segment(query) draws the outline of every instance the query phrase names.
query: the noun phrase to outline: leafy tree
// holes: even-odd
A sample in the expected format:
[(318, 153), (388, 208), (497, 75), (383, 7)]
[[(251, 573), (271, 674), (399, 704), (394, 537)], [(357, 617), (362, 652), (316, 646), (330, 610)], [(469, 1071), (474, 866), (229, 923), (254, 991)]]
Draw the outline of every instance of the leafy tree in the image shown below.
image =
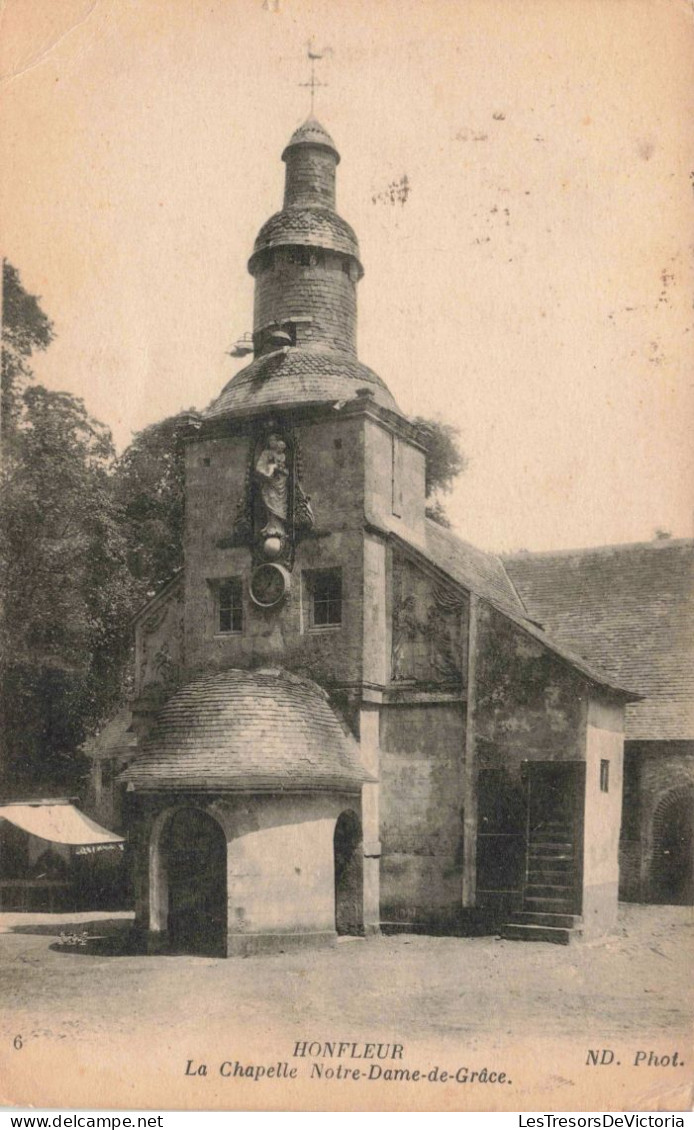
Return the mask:
[(426, 496), (430, 501), (426, 509), (427, 516), (442, 526), (451, 527), (439, 494), (450, 494), (455, 479), (464, 471), (467, 465), (467, 458), (460, 449), (458, 441), (459, 429), (435, 419), (416, 417), (413, 422), (419, 429), (426, 451), (426, 467), (425, 478)]
[(183, 565), (183, 535), (185, 498), (183, 429), (191, 413), (185, 412), (166, 419), (139, 432), (117, 462), (114, 472), (114, 492), (123, 513), (128, 564), (134, 583), (142, 598), (165, 583)]
[(4, 442), (10, 441), (21, 413), (21, 396), (27, 384), (34, 376), (28, 363), (34, 350), (45, 350), (53, 339), (53, 325), (39, 306), (39, 300), (23, 288), (18, 271), (7, 260), (3, 260), (2, 329), (2, 356), (0, 422), (0, 433)]
[[(70, 394), (30, 385), (29, 343), (50, 324), (33, 300), (16, 303), (15, 312), (25, 312), (31, 325), (3, 324), (3, 375), (7, 372), (11, 422), (0, 481), (0, 588), (4, 599), (0, 629), (0, 693), (2, 705), (3, 769), (6, 785), (23, 792), (39, 787), (76, 787), (81, 768), (75, 751), (88, 732), (120, 698), (129, 647), (129, 617), (133, 600), (120, 512), (113, 496), (110, 474), (115, 455), (109, 430), (89, 416), (82, 402)], [(10, 276), (13, 287), (18, 277), (15, 271)]]

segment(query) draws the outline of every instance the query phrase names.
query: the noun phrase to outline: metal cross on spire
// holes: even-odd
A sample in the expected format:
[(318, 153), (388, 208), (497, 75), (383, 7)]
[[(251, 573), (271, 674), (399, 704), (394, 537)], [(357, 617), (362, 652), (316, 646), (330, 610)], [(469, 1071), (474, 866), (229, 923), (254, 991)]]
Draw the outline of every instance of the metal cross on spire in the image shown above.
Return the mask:
[(307, 45), (307, 56), (310, 61), (311, 69), (310, 78), (308, 82), (300, 83), (299, 86), (310, 88), (311, 108), (311, 116), (314, 112), (315, 92), (316, 88), (329, 85), (316, 79), (315, 69), (316, 61), (321, 60), (330, 49), (324, 49), (319, 52), (315, 51), (313, 47), (313, 42), (312, 38)]

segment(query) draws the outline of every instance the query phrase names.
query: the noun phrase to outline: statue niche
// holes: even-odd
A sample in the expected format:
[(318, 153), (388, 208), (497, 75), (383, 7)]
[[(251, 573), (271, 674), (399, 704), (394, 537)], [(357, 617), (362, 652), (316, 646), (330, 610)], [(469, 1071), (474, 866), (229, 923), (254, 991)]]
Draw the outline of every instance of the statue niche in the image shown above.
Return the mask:
[(272, 424), (251, 442), (249, 466), (247, 470), (243, 497), (239, 504), (235, 525), (235, 536), (251, 546), (254, 565), (273, 563), (292, 569), (295, 545), (302, 535), (314, 527), (314, 519), (309, 499), (304, 493), (300, 483), (301, 461), (298, 443), (293, 435)]

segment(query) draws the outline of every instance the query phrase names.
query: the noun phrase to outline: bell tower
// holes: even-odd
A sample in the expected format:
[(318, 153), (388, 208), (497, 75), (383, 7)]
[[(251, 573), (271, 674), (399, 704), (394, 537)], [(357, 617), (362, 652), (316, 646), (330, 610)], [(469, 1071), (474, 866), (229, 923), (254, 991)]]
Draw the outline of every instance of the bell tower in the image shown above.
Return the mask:
[(314, 117), (310, 117), (292, 136), (282, 156), (286, 166), (284, 206), (265, 223), (259, 232), (248, 268), (255, 281), (253, 343), (255, 357), (261, 357), (281, 347), (323, 347), (356, 358), (356, 285), (363, 274), (357, 238), (352, 228), (335, 210), (336, 170), (340, 158), (332, 138)]
[[(377, 651), (365, 647), (365, 526), (394, 527), (422, 539), (424, 518), (424, 455), (419, 431), (403, 416), (382, 379), (358, 359), (356, 341), (357, 285), (363, 273), (356, 234), (336, 210), (336, 172), (340, 157), (333, 139), (314, 117), (309, 117), (292, 135), (282, 155), (286, 171), (283, 207), (260, 228), (248, 265), (254, 284), (253, 358), (228, 383), (191, 432), (186, 464), (185, 649), (189, 669), (252, 665), (260, 661), (277, 662), (291, 669), (310, 670), (321, 684), (356, 687)], [(383, 591), (369, 597), (369, 603), (383, 607)]]
[[(260, 228), (248, 266), (255, 285), (252, 355), (200, 417), (190, 420), (186, 442), (184, 568), (174, 590), (148, 616), (139, 637), (138, 693), (157, 682), (175, 654), (183, 687), (209, 680), (211, 729), (226, 736), (219, 709), (231, 683), (247, 688), (232, 710), (240, 732), (246, 733), (246, 718), (261, 718), (250, 745), (253, 789), (293, 794), (299, 788), (312, 798), (329, 787), (315, 775), (322, 756), (290, 733), (291, 718), (305, 731), (306, 679), (340, 718), (338, 728), (358, 743), (362, 767), (358, 793), (339, 793), (339, 824), (321, 823), (330, 832), (320, 866), (330, 878), (325, 905), (331, 931), (336, 889), (332, 879), (334, 850), (340, 855), (339, 874), (358, 876), (348, 899), (364, 908), (360, 929), (379, 929), (379, 713), (392, 680), (392, 612), (393, 536), (425, 550), (425, 458), (421, 433), (400, 411), (385, 382), (356, 356), (357, 285), (363, 273), (356, 233), (336, 212), (335, 186), (339, 155), (331, 136), (312, 116), (294, 132), (282, 155), (287, 170), (283, 207)], [(292, 867), (288, 892), (313, 880), (314, 871), (302, 862)], [(309, 776), (301, 780), (282, 758), (291, 745)], [(278, 706), (275, 684), (263, 680), (286, 680), (291, 692)], [(237, 763), (236, 737), (222, 759), (226, 768)], [(342, 788), (342, 776), (334, 772), (329, 785)], [(283, 858), (294, 860), (293, 849), (282, 848)], [(325, 931), (325, 917), (311, 930)], [(311, 798), (312, 812), (324, 811)], [(237, 355), (251, 353), (250, 342)], [(396, 675), (406, 661), (398, 657)]]

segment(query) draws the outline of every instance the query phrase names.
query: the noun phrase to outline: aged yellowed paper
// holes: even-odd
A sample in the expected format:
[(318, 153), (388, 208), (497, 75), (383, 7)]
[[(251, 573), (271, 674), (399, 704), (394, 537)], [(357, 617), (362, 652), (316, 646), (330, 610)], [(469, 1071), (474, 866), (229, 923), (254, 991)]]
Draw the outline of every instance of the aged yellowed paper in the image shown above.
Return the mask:
[[(694, 723), (692, 672), (694, 10), (677, 0), (325, 0), (5, 0), (0, 11), (2, 91), (4, 519), (8, 529), (4, 766), (0, 810), (0, 1067), (3, 1104), (66, 1108), (274, 1110), (690, 1110), (693, 1075)], [(432, 436), (452, 436), (463, 458), (431, 493)], [(134, 435), (174, 416), (177, 424), (143, 445)], [(74, 397), (107, 429), (87, 432)], [(33, 347), (22, 353), (22, 316), (33, 320)]]

